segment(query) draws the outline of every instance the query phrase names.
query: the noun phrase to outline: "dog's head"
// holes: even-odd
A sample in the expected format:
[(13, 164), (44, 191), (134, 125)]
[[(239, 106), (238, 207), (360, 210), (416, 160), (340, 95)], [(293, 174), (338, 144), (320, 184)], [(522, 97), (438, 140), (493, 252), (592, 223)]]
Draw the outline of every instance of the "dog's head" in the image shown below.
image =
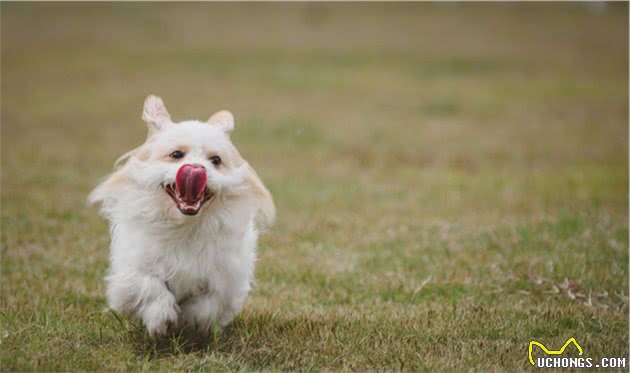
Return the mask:
[(104, 202), (104, 208), (109, 216), (122, 209), (138, 209), (137, 215), (150, 215), (153, 220), (159, 218), (181, 220), (188, 216), (200, 216), (211, 210), (214, 203), (224, 206), (230, 201), (246, 201), (255, 207), (257, 224), (264, 227), (270, 225), (274, 218), (275, 210), (271, 196), (249, 164), (243, 159), (231, 141), (229, 136), (234, 128), (234, 118), (229, 111), (219, 111), (204, 122), (194, 121), (173, 122), (162, 100), (155, 96), (149, 96), (145, 102), (142, 118), (148, 125), (148, 135), (144, 144), (120, 157), (116, 163), (121, 166), (89, 195), (89, 202)]

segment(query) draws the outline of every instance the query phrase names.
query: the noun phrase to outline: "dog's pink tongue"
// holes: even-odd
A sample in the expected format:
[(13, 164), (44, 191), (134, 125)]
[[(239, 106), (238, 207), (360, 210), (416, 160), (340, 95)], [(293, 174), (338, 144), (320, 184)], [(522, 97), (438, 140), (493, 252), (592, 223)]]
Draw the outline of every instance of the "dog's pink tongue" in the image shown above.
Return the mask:
[(200, 199), (205, 189), (207, 180), (206, 177), (206, 170), (202, 165), (196, 164), (186, 164), (181, 166), (176, 175), (176, 187), (181, 198), (188, 203), (194, 203)]

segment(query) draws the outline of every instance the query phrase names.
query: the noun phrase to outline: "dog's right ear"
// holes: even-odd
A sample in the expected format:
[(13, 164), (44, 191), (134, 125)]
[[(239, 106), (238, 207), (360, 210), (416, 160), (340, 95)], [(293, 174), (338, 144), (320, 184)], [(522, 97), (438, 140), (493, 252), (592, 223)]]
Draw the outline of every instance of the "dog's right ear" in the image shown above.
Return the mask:
[(166, 126), (172, 124), (171, 117), (167, 110), (163, 101), (160, 97), (154, 95), (150, 95), (145, 99), (142, 118), (147, 124), (149, 129), (148, 137), (149, 137)]

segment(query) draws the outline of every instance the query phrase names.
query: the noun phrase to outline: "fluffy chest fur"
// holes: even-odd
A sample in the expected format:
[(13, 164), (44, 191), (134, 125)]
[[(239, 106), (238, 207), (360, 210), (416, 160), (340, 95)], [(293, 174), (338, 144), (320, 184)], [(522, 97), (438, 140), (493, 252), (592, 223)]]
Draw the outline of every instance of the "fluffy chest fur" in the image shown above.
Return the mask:
[(164, 228), (150, 229), (130, 223), (116, 226), (113, 230), (113, 238), (111, 250), (111, 274), (130, 267), (165, 281), (168, 288), (179, 302), (196, 295), (203, 294), (228, 298), (232, 293), (248, 290), (253, 277), (256, 252), (257, 233), (252, 217), (247, 221), (233, 222), (234, 226), (227, 226), (225, 221), (220, 224), (210, 221), (205, 223), (168, 229)]

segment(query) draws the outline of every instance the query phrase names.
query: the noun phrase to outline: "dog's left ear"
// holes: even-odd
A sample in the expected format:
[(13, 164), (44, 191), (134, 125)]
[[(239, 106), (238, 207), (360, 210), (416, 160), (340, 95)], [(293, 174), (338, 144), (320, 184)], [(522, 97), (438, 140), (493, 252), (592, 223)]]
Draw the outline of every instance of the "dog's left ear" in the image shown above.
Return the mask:
[(222, 110), (214, 114), (209, 118), (207, 122), (211, 125), (216, 126), (222, 129), (226, 134), (230, 134), (234, 128), (234, 118), (231, 112), (226, 110)]
[(166, 126), (172, 123), (170, 114), (169, 114), (163, 101), (160, 97), (154, 95), (150, 95), (145, 99), (142, 118), (147, 124), (149, 128), (148, 138), (154, 133), (162, 129)]

